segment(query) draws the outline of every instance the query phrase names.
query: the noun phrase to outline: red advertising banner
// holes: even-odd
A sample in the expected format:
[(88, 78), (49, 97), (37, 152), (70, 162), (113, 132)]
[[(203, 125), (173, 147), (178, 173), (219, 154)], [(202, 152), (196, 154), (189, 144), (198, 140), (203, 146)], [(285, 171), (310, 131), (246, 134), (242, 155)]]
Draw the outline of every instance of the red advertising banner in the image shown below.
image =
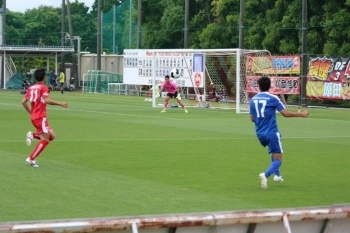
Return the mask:
[(300, 56), (279, 56), (263, 57), (247, 56), (246, 59), (246, 73), (265, 75), (289, 74), (300, 75)]
[(307, 83), (306, 90), (308, 98), (314, 98), (334, 100), (350, 100), (350, 58), (336, 57), (314, 57), (310, 58), (309, 67), (309, 71), (307, 77)]
[[(270, 77), (271, 81), (271, 87), (269, 91), (269, 92), (273, 94), (299, 94), (300, 92), (300, 78), (298, 77)], [(247, 76), (246, 79), (246, 91), (249, 93), (258, 93), (259, 89), (257, 81), (261, 76)]]

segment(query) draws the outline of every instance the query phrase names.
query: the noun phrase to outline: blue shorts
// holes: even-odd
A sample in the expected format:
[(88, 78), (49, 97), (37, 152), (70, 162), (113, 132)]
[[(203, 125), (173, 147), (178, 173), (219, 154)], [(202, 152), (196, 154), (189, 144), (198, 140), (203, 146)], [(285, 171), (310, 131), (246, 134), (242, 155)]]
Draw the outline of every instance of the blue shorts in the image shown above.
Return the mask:
[(274, 133), (276, 134), (262, 135), (258, 135), (258, 138), (262, 146), (264, 146), (264, 147), (268, 146), (268, 153), (273, 153), (271, 154), (278, 153), (283, 153), (281, 138), (281, 136), (279, 132)]

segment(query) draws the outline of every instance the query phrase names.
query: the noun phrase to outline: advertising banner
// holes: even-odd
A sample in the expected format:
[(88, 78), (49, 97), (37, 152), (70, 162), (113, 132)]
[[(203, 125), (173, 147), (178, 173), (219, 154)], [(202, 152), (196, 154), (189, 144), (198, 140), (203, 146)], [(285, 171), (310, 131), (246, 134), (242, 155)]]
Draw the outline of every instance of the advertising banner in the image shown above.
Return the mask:
[(350, 58), (336, 57), (311, 57), (309, 64), (309, 71), (307, 77), (307, 83), (306, 90), (308, 98), (314, 98), (334, 100), (350, 100)]
[(287, 74), (300, 75), (300, 56), (276, 56), (264, 57), (246, 56), (246, 72), (248, 73), (266, 75), (272, 75)]
[[(271, 87), (269, 91), (270, 93), (275, 94), (299, 94), (300, 92), (300, 78), (298, 77), (270, 77), (271, 81)], [(248, 93), (258, 93), (259, 89), (257, 81), (261, 76), (247, 76), (246, 79), (246, 89)]]

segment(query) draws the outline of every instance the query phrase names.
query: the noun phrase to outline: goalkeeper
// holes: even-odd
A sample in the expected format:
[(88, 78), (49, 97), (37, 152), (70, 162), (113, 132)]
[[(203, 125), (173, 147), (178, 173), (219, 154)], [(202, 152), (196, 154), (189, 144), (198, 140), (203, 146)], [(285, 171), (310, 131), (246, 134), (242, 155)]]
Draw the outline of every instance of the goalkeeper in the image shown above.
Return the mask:
[(164, 109), (160, 112), (165, 114), (168, 104), (170, 98), (175, 98), (178, 103), (185, 111), (185, 113), (188, 113), (188, 111), (185, 106), (183, 102), (181, 100), (180, 95), (178, 95), (178, 87), (176, 83), (170, 80), (169, 74), (165, 76), (165, 81), (162, 85), (160, 89), (162, 89), (159, 91), (166, 91), (167, 93), (167, 94), (164, 101)]

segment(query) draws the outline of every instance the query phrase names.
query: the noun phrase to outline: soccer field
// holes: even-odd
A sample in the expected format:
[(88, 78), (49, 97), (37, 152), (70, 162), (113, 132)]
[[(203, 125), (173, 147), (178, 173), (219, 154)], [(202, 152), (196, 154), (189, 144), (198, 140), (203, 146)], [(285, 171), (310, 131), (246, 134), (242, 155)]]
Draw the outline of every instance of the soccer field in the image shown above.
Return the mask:
[(150, 102), (143, 102), (144, 97), (90, 94), (75, 92), (51, 92), (51, 99), (69, 102), (68, 110), (58, 106), (48, 106), (49, 123), (56, 133), (56, 138), (36, 160), (39, 168), (30, 167), (25, 161), (37, 142), (28, 147), (25, 142), (26, 131), (34, 129), (21, 103), (23, 96), (16, 92), (0, 91), (1, 124), (0, 145), (1, 188), (0, 197), (0, 222), (12, 221), (102, 217), (244, 210), (331, 205), (350, 202), (350, 145), (350, 111), (342, 109), (309, 109), (309, 118), (284, 118), (279, 115), (278, 120), (284, 148), (284, 158), (281, 170), (284, 182), (275, 184), (270, 177), (267, 190), (261, 190), (258, 175), (266, 169), (270, 162), (270, 157), (256, 139), (254, 127), (247, 114), (235, 114), (234, 110), (190, 108), (188, 115), (180, 108), (169, 108), (168, 113), (160, 113), (161, 108), (152, 108)]

